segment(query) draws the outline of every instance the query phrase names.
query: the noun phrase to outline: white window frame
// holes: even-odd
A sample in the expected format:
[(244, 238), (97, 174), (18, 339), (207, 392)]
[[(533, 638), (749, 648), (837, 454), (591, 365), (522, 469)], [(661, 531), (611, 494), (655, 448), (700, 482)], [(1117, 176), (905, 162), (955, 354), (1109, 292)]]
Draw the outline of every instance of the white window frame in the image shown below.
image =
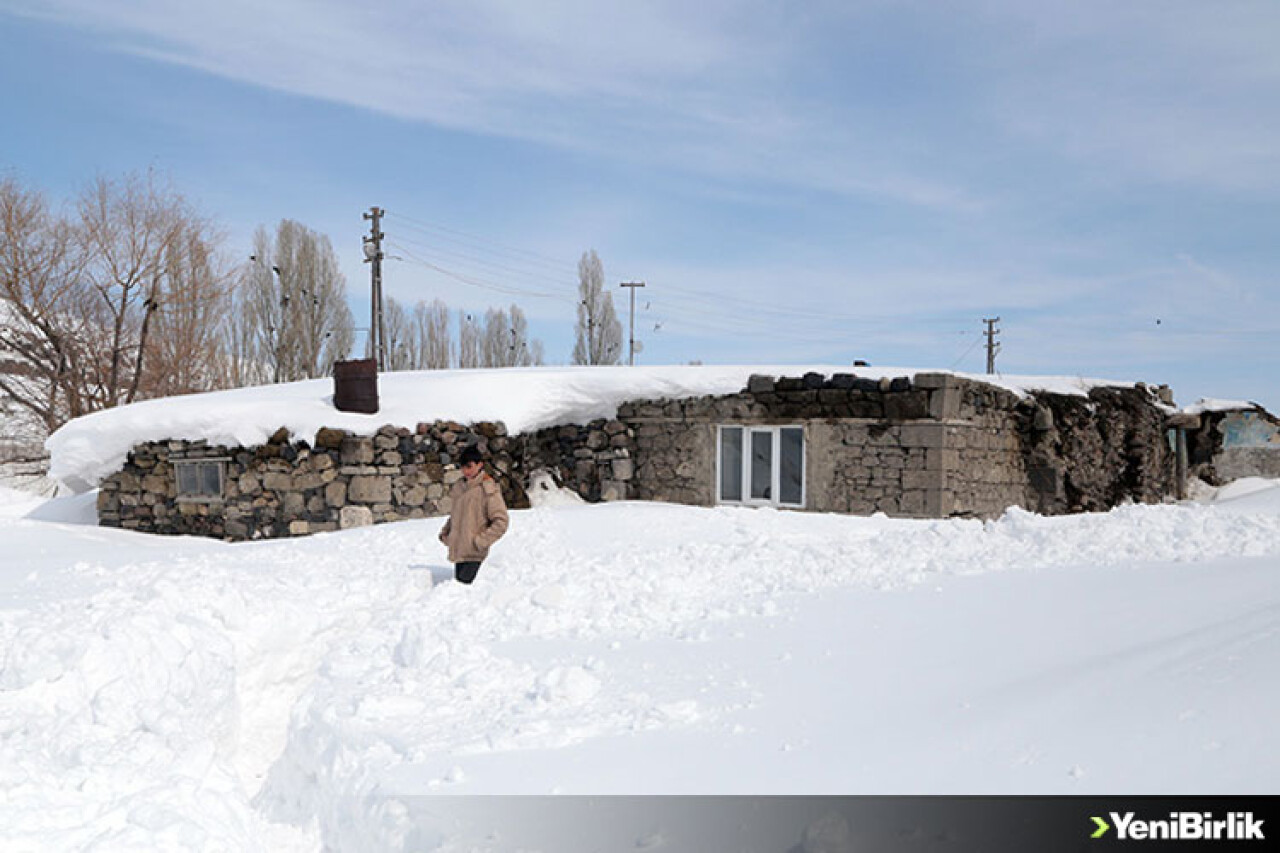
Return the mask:
[[(208, 458), (173, 460), (175, 497), (180, 502), (205, 503), (218, 503), (224, 500), (226, 481), (226, 467), (229, 457)], [(218, 473), (218, 489), (217, 494), (208, 493), (203, 491), (193, 492), (184, 492), (181, 488), (181, 479), (178, 468), (182, 466), (194, 466), (197, 472), (196, 477), (197, 483), (203, 485), (204, 479), (199, 467), (207, 465), (215, 466)]]
[[(761, 425), (735, 424), (722, 424), (717, 426), (715, 446), (715, 495), (717, 504), (760, 506), (770, 506), (782, 508), (804, 508), (807, 504), (807, 431), (803, 424)], [(780, 501), (782, 464), (781, 439), (783, 430), (800, 430), (801, 438), (800, 477), (801, 495), (798, 503)], [(751, 498), (751, 440), (753, 434), (769, 434), (771, 438), (771, 471), (770, 498)], [(742, 456), (739, 477), (742, 497), (738, 499), (726, 499), (723, 495), (723, 435), (728, 430), (740, 430), (742, 438)]]

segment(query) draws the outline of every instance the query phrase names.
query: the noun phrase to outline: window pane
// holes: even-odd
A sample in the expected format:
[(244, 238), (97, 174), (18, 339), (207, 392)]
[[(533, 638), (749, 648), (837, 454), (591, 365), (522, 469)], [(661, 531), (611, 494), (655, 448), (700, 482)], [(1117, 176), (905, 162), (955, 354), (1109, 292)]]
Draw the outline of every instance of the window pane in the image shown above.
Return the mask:
[(216, 462), (204, 463), (199, 466), (201, 474), (201, 483), (200, 494), (213, 497), (221, 497), (222, 492), (221, 485), (221, 463)]
[(196, 466), (190, 463), (177, 463), (175, 466), (177, 478), (177, 491), (179, 495), (194, 495), (198, 493), (199, 481)]
[(803, 428), (782, 428), (780, 432), (780, 503), (800, 506), (803, 501), (804, 454), (803, 443)]
[(742, 428), (728, 427), (720, 429), (720, 501), (742, 501)]
[(773, 454), (773, 433), (766, 431), (751, 431), (750, 498), (755, 499), (770, 500), (772, 496)]

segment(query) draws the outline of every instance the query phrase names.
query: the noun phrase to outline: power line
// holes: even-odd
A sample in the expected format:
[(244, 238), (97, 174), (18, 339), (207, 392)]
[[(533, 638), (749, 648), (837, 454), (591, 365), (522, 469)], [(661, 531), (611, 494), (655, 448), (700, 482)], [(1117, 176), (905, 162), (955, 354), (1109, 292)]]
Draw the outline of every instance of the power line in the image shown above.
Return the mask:
[(412, 264), (432, 270), (462, 283), (484, 289), (511, 295), (527, 296), (533, 298), (548, 298), (559, 299), (566, 298), (565, 294), (560, 294), (501, 285), (455, 271), (434, 263), (421, 257), (396, 241), (389, 241), (389, 245), (408, 256), (403, 262)]
[(982, 341), (982, 337), (975, 337), (967, 349), (950, 365), (949, 370), (954, 370)]
[[(444, 226), (427, 222), (401, 214), (391, 213), (387, 215), (399, 220), (404, 220), (408, 229), (432, 235), (437, 239), (444, 239), (456, 243), (484, 250), (495, 254), (519, 257), (529, 262), (548, 267), (559, 273), (568, 273), (576, 277), (577, 273), (575, 265), (565, 263), (563, 259), (555, 258), (529, 250), (508, 245), (479, 236)], [(447, 235), (442, 238), (437, 235)]]
[(507, 276), (513, 276), (537, 283), (541, 286), (551, 285), (568, 289), (564, 277), (558, 277), (494, 261), (474, 254), (448, 249), (419, 238), (402, 236), (397, 239), (397, 243), (413, 247), (419, 255), (428, 254), (437, 258), (450, 259), (480, 266)]

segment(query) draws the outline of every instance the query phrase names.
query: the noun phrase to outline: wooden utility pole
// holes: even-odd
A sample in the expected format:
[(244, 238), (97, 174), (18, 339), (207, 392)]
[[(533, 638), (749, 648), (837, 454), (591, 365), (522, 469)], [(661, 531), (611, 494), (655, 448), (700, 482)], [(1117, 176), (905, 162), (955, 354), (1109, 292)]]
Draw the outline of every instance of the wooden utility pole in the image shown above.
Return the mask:
[(630, 321), (629, 344), (629, 366), (634, 366), (635, 348), (634, 320), (635, 310), (635, 289), (645, 287), (645, 282), (626, 282), (619, 285), (630, 290)]
[(365, 263), (371, 263), (371, 306), (370, 353), (375, 360), (378, 370), (384, 370), (387, 362), (385, 331), (383, 317), (381, 263), (383, 256), (381, 244), (384, 235), (380, 228), (380, 221), (385, 212), (380, 208), (375, 206), (362, 216), (367, 221), (371, 221), (371, 234), (364, 239)]
[(987, 325), (985, 334), (987, 339), (987, 362), (986, 373), (990, 375), (995, 373), (995, 358), (1000, 349), (1000, 344), (995, 341), (995, 336), (1001, 331), (994, 325), (1000, 321), (999, 317), (989, 319), (984, 318), (983, 322)]

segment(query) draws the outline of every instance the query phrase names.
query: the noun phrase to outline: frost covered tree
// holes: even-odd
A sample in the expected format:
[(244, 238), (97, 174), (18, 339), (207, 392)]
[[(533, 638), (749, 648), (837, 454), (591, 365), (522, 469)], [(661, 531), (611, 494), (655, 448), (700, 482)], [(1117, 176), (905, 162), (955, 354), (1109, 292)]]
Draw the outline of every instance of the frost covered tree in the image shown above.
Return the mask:
[(605, 290), (603, 267), (595, 251), (591, 250), (583, 255), (579, 262), (579, 299), (573, 363), (580, 365), (618, 364), (621, 358), (622, 344), (622, 326), (615, 312), (611, 293)]

